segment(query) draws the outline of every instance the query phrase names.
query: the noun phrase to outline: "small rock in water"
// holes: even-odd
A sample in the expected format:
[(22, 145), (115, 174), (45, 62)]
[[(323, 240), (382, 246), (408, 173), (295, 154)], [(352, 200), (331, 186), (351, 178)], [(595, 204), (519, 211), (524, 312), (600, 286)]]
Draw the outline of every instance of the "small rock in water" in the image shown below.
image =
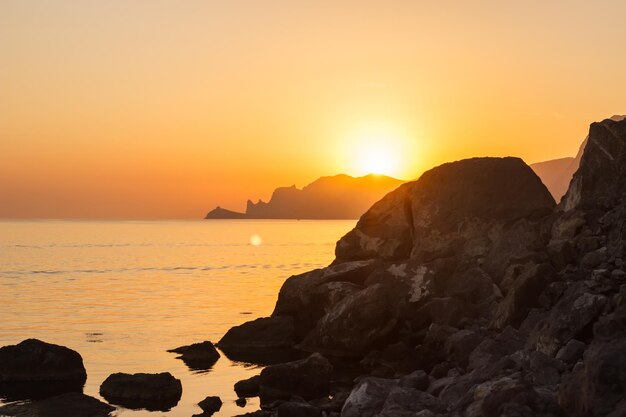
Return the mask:
[(102, 384), (100, 388), (100, 393), (109, 403), (116, 404), (132, 409), (144, 408), (150, 411), (167, 411), (177, 405), (182, 395), (182, 385), (180, 380), (175, 378), (170, 373), (151, 374), (142, 373), (134, 374), (117, 373), (109, 376)]
[(244, 407), (246, 406), (247, 402), (246, 398), (238, 398), (235, 402), (236, 405), (240, 407)]
[(260, 376), (258, 375), (248, 379), (239, 381), (240, 382), (235, 383), (234, 388), (235, 391), (240, 398), (254, 397), (259, 395), (260, 385)]
[(28, 417), (108, 417), (115, 408), (92, 397), (79, 393), (67, 393), (61, 395), (34, 402), (7, 405), (0, 407), (0, 415), (5, 416)]
[(210, 415), (220, 410), (222, 405), (222, 402), (219, 396), (209, 396), (197, 404), (203, 410), (205, 414)]
[(168, 350), (168, 352), (179, 354), (178, 359), (180, 359), (192, 370), (206, 370), (211, 368), (220, 357), (219, 353), (210, 341), (205, 341), (203, 342)]

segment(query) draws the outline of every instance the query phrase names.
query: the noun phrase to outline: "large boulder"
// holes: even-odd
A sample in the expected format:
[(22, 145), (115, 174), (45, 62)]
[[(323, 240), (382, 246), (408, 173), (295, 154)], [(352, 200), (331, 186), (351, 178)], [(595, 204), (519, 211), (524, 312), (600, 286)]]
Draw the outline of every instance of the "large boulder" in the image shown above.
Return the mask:
[(298, 396), (308, 400), (317, 398), (328, 395), (330, 387), (330, 383), (333, 367), (331, 363), (325, 358), (319, 354), (315, 353), (306, 359), (269, 366), (263, 369), (260, 375), (260, 398), (263, 403), (267, 403), (273, 400), (284, 399), (288, 399), (294, 396)]
[(100, 394), (109, 402), (113, 404), (118, 404), (128, 408), (143, 408), (153, 411), (166, 411), (177, 405), (182, 395), (182, 385), (180, 380), (175, 378), (171, 374), (167, 373), (152, 374), (140, 373), (136, 374), (116, 373), (109, 376), (100, 386)]
[(27, 417), (107, 417), (111, 415), (115, 408), (92, 397), (79, 393), (68, 393), (48, 398), (42, 400), (31, 402), (13, 404), (0, 407), (0, 415), (4, 416)]
[(48, 343), (35, 339), (27, 339), (16, 345), (0, 347), (0, 382), (10, 383), (21, 382), (64, 381), (77, 381), (84, 383), (87, 376), (81, 355), (75, 351), (65, 347)]
[(485, 232), (495, 225), (549, 213), (556, 206), (553, 198), (537, 176), (520, 158), (474, 158), (442, 165), (426, 172), (416, 181), (405, 184), (386, 196), (363, 215), (355, 228), (337, 243), (336, 256), (338, 260), (378, 259), (393, 260), (413, 257), (426, 261), (442, 257), (457, 252), (466, 252), (476, 256), (486, 255), (489, 249), (485, 241)]

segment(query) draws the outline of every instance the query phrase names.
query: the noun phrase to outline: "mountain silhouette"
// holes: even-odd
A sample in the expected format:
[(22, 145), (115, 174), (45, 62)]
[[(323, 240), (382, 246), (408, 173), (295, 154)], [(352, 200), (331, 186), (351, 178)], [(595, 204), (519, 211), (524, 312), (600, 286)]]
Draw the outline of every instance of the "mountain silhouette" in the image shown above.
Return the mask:
[(325, 176), (300, 189), (295, 186), (276, 188), (268, 202), (260, 200), (256, 203), (248, 200), (245, 214), (218, 207), (207, 214), (205, 219), (352, 219), (358, 218), (376, 201), (405, 182), (388, 176), (371, 174), (360, 177), (354, 177), (343, 174), (332, 176)]

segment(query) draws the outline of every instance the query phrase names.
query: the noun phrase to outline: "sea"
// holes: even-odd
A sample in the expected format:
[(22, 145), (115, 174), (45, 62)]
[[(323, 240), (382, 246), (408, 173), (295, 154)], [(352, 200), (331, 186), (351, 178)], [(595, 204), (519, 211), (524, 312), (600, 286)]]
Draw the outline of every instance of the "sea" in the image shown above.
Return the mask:
[[(209, 340), (216, 343), (231, 326), (271, 314), (281, 285), (289, 276), (328, 265), (333, 260), (336, 241), (353, 227), (357, 221), (236, 220), (184, 221), (0, 221), (0, 346), (15, 344), (27, 338), (35, 338), (74, 349), (82, 355), (88, 376), (83, 393), (101, 399), (98, 386), (112, 373), (169, 372), (182, 381), (183, 395), (178, 404), (168, 411), (131, 410), (119, 407), (114, 414), (126, 417), (152, 416), (187, 417), (202, 412), (196, 404), (208, 396), (220, 396), (224, 404), (216, 416), (233, 416), (258, 409), (258, 398), (250, 399), (244, 407), (235, 405), (234, 382), (259, 374), (262, 368), (257, 365), (231, 361), (223, 354), (211, 369), (199, 371), (190, 369), (167, 349)], [(0, 391), (0, 404), (9, 402)]]

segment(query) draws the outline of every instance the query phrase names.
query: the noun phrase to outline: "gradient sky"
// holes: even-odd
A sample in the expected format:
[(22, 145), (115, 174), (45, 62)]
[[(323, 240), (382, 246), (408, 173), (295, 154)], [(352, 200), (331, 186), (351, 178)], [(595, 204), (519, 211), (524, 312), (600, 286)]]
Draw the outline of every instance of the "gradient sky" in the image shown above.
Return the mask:
[(368, 169), (367, 154), (388, 153), (394, 164), (385, 171), (403, 179), (414, 178), (435, 164), (473, 156), (520, 156), (530, 163), (575, 154), (590, 122), (626, 112), (626, 56), (620, 48), (626, 37), (625, 1), (305, 1), (288, 0), (170, 1), (146, 0), (62, 1), (1, 0), (0, 5), (0, 218), (199, 218), (216, 205), (242, 210), (246, 199), (268, 198), (274, 187), (281, 185), (304, 185), (318, 177), (342, 172), (360, 176)]

